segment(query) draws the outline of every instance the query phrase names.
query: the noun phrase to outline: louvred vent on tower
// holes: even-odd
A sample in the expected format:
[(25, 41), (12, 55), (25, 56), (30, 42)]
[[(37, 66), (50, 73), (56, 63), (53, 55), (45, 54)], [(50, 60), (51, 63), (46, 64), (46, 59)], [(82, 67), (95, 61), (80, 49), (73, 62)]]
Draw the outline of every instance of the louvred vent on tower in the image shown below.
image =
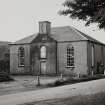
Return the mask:
[(39, 24), (39, 34), (50, 34), (51, 30), (51, 23), (47, 21), (40, 21)]

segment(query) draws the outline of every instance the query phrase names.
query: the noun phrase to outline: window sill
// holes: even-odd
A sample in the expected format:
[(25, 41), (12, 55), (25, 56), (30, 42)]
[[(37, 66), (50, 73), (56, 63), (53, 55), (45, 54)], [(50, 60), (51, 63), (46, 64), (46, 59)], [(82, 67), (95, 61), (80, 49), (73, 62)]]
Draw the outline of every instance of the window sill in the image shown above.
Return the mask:
[(42, 59), (48, 59), (46, 58), (39, 58)]
[(24, 65), (20, 65), (17, 67), (24, 67)]
[(75, 68), (75, 66), (66, 66), (66, 68)]
[(48, 59), (46, 58), (40, 58), (40, 60), (44, 60), (43, 61)]

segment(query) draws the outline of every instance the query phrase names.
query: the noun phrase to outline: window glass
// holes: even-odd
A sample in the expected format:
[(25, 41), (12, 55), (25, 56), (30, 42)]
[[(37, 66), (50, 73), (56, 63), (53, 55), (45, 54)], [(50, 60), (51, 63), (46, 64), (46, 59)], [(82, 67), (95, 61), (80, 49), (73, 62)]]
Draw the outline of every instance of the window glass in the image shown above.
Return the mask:
[(20, 47), (18, 51), (18, 56), (19, 62), (19, 66), (24, 66), (25, 61), (24, 60), (25, 56), (25, 52), (23, 47)]
[(94, 65), (94, 45), (92, 45), (92, 68)]
[(42, 46), (40, 50), (40, 54), (41, 52), (40, 57), (42, 58), (46, 58), (46, 46)]
[(70, 45), (70, 46), (67, 47), (67, 67), (73, 67), (74, 65), (74, 47)]

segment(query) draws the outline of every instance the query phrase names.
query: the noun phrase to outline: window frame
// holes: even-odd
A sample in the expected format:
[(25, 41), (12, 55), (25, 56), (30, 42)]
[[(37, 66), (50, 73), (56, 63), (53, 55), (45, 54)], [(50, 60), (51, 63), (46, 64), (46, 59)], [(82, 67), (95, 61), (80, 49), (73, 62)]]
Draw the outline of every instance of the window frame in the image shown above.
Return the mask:
[(92, 56), (91, 57), (92, 61), (91, 62), (91, 66), (94, 67), (95, 63), (95, 53), (94, 44), (92, 44), (91, 51)]
[[(18, 66), (20, 67), (24, 67), (25, 65), (25, 51), (24, 47), (19, 47), (18, 50)], [(23, 61), (23, 65), (22, 63)]]
[[(40, 48), (40, 59), (47, 59), (47, 49), (46, 45), (42, 45)], [(45, 53), (45, 57), (42, 57), (41, 53), (41, 49), (44, 47), (46, 52)]]
[(67, 59), (65, 60), (67, 60), (66, 65), (67, 68), (74, 68), (75, 66), (74, 62), (75, 64), (74, 59), (74, 47), (71, 45), (70, 45), (67, 47), (66, 54)]

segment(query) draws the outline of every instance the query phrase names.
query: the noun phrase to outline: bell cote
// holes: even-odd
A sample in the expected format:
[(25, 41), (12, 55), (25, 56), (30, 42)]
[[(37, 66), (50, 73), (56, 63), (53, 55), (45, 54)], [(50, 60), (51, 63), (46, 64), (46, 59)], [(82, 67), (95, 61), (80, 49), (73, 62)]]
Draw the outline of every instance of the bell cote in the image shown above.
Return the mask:
[(50, 34), (51, 30), (51, 23), (48, 21), (40, 21), (39, 24), (39, 34)]

